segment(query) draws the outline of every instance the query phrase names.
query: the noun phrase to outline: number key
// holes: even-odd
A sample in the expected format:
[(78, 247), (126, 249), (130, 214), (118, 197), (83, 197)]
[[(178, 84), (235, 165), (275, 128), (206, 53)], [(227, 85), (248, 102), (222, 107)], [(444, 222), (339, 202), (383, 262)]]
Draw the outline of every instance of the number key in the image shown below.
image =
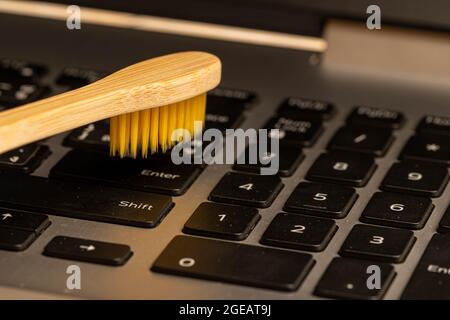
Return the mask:
[(289, 212), (300, 213), (312, 215), (316, 215), (334, 218), (342, 218), (346, 216), (356, 200), (358, 196), (354, 189), (349, 187), (337, 187), (332, 185), (315, 183), (302, 182), (298, 185), (285, 204), (284, 209)]
[(261, 243), (275, 246), (303, 250), (316, 251), (323, 251), (337, 230), (337, 226), (333, 220), (321, 218), (309, 217), (296, 214), (280, 213), (274, 219), (265, 232), (261, 240)]
[(276, 176), (264, 176), (248, 174), (234, 173), (227, 173), (219, 182), (212, 191), (209, 197), (210, 200), (213, 201), (245, 205), (263, 208), (269, 207), (283, 187), (283, 185), (280, 178)]
[(379, 192), (374, 194), (374, 195), (366, 207), (360, 219), (363, 222), (371, 223), (381, 225), (411, 229), (421, 229), (424, 225), (432, 211), (434, 207), (431, 200), (426, 198), (396, 194), (384, 192)]
[(296, 291), (315, 263), (311, 255), (292, 251), (242, 244), (238, 244), (227, 241), (221, 241), (196, 237), (176, 236), (168, 245), (154, 263), (151, 269), (154, 272), (170, 274), (174, 275), (226, 282), (285, 291)]
[[(249, 145), (246, 149), (244, 154), (245, 156), (245, 161), (239, 161), (239, 158), (233, 169), (240, 171), (245, 171), (255, 173), (261, 173), (262, 168), (269, 168), (278, 169), (278, 175), (284, 177), (291, 176), (297, 168), (304, 157), (301, 145), (293, 141), (281, 140), (279, 143), (279, 150), (271, 152), (271, 141), (268, 145), (268, 150), (262, 157), (259, 153), (258, 143)], [(250, 158), (250, 150), (254, 150), (258, 155), (257, 163), (253, 164), (248, 163)], [(279, 162), (277, 166), (272, 162), (276, 160)], [(238, 163), (245, 162), (242, 164)]]
[(387, 174), (382, 183), (381, 189), (389, 191), (399, 192), (434, 197), (440, 196), (445, 188), (449, 179), (448, 169), (445, 165), (422, 162), (405, 161), (401, 163), (397, 163), (393, 165)]
[(398, 263), (403, 262), (415, 242), (415, 238), (412, 231), (382, 227), (363, 225), (354, 226), (344, 243), (340, 251), (340, 255), (344, 256)]
[(330, 153), (326, 153), (319, 156), (310, 169), (307, 174), (307, 180), (318, 181), (333, 182), (360, 187), (366, 184), (376, 168), (376, 164), (371, 156), (356, 153), (344, 152), (334, 152)]
[(183, 232), (196, 235), (235, 240), (244, 240), (253, 229), (260, 219), (260, 216), (257, 209), (245, 207), (211, 203), (202, 203), (186, 223), (183, 228)]

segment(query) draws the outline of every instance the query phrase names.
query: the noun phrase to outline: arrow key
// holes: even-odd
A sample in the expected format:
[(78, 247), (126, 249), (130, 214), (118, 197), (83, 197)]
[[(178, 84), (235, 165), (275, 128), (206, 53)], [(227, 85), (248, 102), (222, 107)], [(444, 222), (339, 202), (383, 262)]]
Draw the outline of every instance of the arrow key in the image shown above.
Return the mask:
[(44, 250), (44, 255), (54, 257), (72, 260), (83, 261), (106, 265), (117, 266), (124, 265), (133, 254), (130, 247), (126, 245), (76, 238), (61, 236), (57, 236), (51, 240)]
[(51, 223), (47, 215), (30, 213), (22, 211), (6, 209), (0, 209), (0, 227), (5, 227), (22, 230), (34, 232), (37, 234), (41, 234)]
[(0, 249), (4, 250), (17, 251), (22, 251), (28, 248), (31, 244), (36, 238), (36, 234), (33, 232), (22, 230), (6, 227), (0, 226)]

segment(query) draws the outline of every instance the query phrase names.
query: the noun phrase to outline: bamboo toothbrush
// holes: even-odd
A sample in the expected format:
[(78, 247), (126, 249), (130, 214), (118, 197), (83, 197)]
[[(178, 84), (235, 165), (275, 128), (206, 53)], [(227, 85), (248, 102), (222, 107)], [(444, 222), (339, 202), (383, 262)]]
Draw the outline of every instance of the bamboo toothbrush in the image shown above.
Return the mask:
[(221, 62), (216, 56), (203, 52), (181, 52), (151, 59), (129, 66), (85, 87), (11, 109), (0, 113), (0, 154), (29, 143), (100, 120), (110, 118), (110, 154), (115, 155), (137, 157), (139, 149), (142, 157), (146, 157), (149, 149), (152, 153), (158, 150), (166, 151), (172, 145), (171, 134), (177, 128), (185, 128), (192, 134), (194, 121), (204, 121), (206, 101), (206, 92), (219, 84), (221, 75)]

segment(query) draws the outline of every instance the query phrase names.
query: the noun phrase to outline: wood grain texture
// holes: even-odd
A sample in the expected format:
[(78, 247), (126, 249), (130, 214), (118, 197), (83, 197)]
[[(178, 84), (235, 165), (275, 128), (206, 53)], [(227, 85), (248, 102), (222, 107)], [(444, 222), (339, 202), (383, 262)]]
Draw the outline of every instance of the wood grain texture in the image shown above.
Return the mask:
[(221, 77), (221, 62), (216, 56), (203, 52), (181, 52), (143, 61), (118, 71), (94, 83), (84, 87), (6, 111), (0, 113), (0, 154), (26, 144), (97, 121), (121, 114), (152, 108), (159, 107), (186, 100), (198, 95), (204, 93), (218, 85)]

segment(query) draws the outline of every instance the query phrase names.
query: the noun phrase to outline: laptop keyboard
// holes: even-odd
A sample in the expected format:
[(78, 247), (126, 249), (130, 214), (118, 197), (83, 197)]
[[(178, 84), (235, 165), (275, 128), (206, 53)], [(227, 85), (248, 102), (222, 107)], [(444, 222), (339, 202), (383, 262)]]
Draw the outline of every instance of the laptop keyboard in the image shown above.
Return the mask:
[[(280, 129), (279, 134), (270, 138), (280, 140), (280, 170), (278, 175), (270, 176), (257, 175), (262, 164), (235, 164), (210, 191), (209, 195), (185, 223), (181, 235), (176, 235), (149, 268), (154, 272), (285, 291), (297, 291), (315, 264), (313, 253), (325, 250), (339, 229), (336, 221), (347, 217), (365, 187), (377, 170), (376, 159), (385, 156), (395, 139), (395, 132), (405, 124), (406, 118), (401, 112), (374, 107), (358, 106), (349, 114), (345, 125), (337, 130), (322, 153), (308, 169), (303, 181), (291, 192), (280, 213), (275, 215), (256, 245), (238, 243), (248, 237), (262, 219), (258, 208), (269, 208), (305, 158), (305, 153), (321, 136), (327, 124), (338, 112), (334, 103), (295, 97), (283, 100), (277, 111), (262, 127)], [(47, 214), (145, 228), (156, 228), (174, 206), (173, 198), (185, 194), (206, 168), (202, 165), (174, 165), (167, 155), (153, 155), (147, 160), (113, 159), (108, 156), (109, 126), (107, 121), (100, 121), (74, 130), (66, 134), (62, 144), (71, 149), (50, 171), (49, 178), (31, 175), (50, 154), (51, 149), (40, 141), (0, 155), (0, 250), (25, 251), (51, 223)], [(449, 182), (450, 146), (446, 142), (450, 134), (450, 119), (436, 115), (427, 115), (421, 121), (379, 186), (360, 216), (360, 223), (354, 225), (339, 251), (317, 283), (314, 294), (321, 297), (369, 299), (382, 299), (395, 277), (394, 264), (402, 264), (414, 248), (416, 239), (413, 230), (423, 229), (435, 208), (431, 199), (440, 197)], [(403, 298), (450, 297), (450, 281), (444, 271), (429, 272), (430, 266), (448, 265), (450, 252), (450, 213), (448, 209), (404, 291)], [(7, 109), (47, 96), (51, 91), (39, 79), (49, 71), (46, 66), (12, 59), (0, 59), (0, 109)], [(134, 253), (128, 245), (72, 237), (62, 234), (50, 240), (42, 254), (46, 256), (113, 266), (125, 265)], [(219, 88), (209, 93), (205, 128), (229, 129), (238, 127), (244, 121), (246, 111), (258, 100), (254, 93), (239, 89)], [(108, 73), (68, 66), (55, 79), (55, 83), (66, 90), (80, 87), (97, 80)], [(372, 291), (366, 287), (367, 270), (373, 264), (381, 269), (381, 288)]]

